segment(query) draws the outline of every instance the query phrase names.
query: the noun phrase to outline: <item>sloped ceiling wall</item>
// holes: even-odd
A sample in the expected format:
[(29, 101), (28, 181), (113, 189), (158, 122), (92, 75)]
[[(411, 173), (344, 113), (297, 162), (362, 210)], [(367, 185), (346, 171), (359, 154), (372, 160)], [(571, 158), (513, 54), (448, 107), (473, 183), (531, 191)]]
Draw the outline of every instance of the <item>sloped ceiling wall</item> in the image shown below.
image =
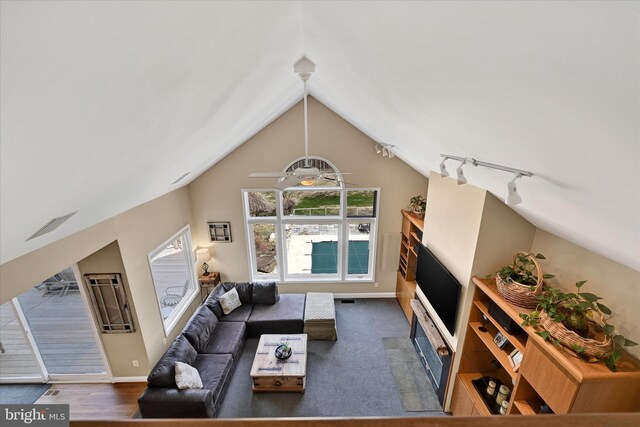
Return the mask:
[[(304, 53), (318, 65), (310, 84), (310, 93), (373, 138), (396, 145), (396, 154), (426, 176), (438, 167), (440, 153), (448, 153), (529, 170), (537, 176), (517, 182), (524, 202), (515, 209), (537, 226), (640, 271), (640, 81), (640, 2), (268, 2), (246, 3), (192, 2), (2, 2), (0, 77), (1, 163), (1, 263), (5, 262), (190, 182), (286, 109), (301, 97), (301, 86), (291, 66)], [(504, 198), (508, 173), (469, 167), (465, 169), (469, 182)], [(25, 239), (51, 218), (79, 210), (61, 229), (25, 243)], [(191, 173), (177, 185), (170, 184), (185, 172)]]

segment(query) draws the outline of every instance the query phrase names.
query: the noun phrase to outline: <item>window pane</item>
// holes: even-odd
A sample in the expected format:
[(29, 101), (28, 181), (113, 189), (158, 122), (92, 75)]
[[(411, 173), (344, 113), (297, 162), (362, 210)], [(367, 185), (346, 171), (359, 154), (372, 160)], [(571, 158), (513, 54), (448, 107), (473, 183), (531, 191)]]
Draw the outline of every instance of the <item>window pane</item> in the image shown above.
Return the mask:
[(251, 217), (255, 217), (276, 216), (276, 193), (273, 191), (266, 191), (264, 192), (259, 191), (255, 192), (247, 192), (249, 214)]
[(375, 208), (377, 196), (377, 191), (373, 190), (347, 190), (347, 217), (375, 217)]
[(268, 276), (278, 274), (276, 251), (276, 229), (275, 224), (254, 224), (254, 238), (256, 261), (256, 270), (255, 274), (259, 276)]
[(325, 191), (319, 190), (317, 191), (283, 191), (283, 203), (284, 215), (305, 216), (337, 216), (340, 212), (340, 191)]
[(289, 224), (285, 226), (286, 236), (286, 254), (287, 258), (288, 274), (337, 274), (338, 252), (338, 224)]
[(184, 233), (174, 240), (167, 243), (160, 249), (155, 252), (151, 259), (150, 265), (154, 284), (163, 319), (167, 319), (172, 312), (188, 292), (189, 289), (194, 286), (192, 282), (189, 251), (191, 250)]
[(348, 263), (348, 268), (347, 273), (351, 275), (369, 275), (369, 253), (370, 235), (372, 224), (370, 223), (349, 223)]

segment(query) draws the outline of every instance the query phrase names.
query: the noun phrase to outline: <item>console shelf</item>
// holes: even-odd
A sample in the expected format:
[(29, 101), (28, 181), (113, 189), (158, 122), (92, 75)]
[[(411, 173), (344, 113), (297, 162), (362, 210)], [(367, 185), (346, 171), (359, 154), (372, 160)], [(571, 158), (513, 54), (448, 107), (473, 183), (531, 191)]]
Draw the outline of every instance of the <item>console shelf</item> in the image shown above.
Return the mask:
[(408, 320), (411, 322), (413, 312), (410, 305), (410, 301), (415, 298), (415, 293), (416, 287), (415, 276), (417, 261), (417, 254), (414, 249), (416, 244), (420, 242), (424, 226), (424, 222), (410, 214), (408, 211), (402, 210), (401, 212), (403, 217), (402, 224), (402, 232), (398, 268), (396, 288), (396, 296)]
[[(512, 389), (509, 398), (510, 403), (507, 415), (532, 415), (552, 411), (557, 414), (593, 412), (629, 412), (640, 411), (640, 401), (636, 398), (640, 393), (640, 362), (625, 352), (617, 365), (617, 372), (612, 372), (602, 363), (589, 363), (566, 353), (543, 340), (532, 327), (523, 327), (523, 333), (517, 334), (507, 332), (501, 324), (489, 314), (489, 307), (493, 302), (516, 323), (521, 324), (520, 314), (533, 311), (514, 306), (500, 297), (494, 282), (473, 277), (475, 288), (467, 331), (462, 348), (460, 363), (454, 386), (451, 409), (455, 416), (490, 415), (482, 397), (470, 381), (485, 377), (493, 377)], [(521, 364), (514, 368), (508, 356), (515, 350), (519, 351), (523, 356)], [(494, 339), (499, 332), (507, 339), (501, 348)]]

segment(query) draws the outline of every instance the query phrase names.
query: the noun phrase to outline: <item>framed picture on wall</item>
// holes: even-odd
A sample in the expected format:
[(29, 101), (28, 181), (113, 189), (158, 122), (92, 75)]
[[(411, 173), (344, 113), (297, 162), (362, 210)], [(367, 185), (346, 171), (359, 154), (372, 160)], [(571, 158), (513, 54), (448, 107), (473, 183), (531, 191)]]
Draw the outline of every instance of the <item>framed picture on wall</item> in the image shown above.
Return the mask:
[(230, 222), (208, 222), (210, 237), (211, 242), (223, 242), (228, 243), (232, 242), (232, 239), (230, 226)]

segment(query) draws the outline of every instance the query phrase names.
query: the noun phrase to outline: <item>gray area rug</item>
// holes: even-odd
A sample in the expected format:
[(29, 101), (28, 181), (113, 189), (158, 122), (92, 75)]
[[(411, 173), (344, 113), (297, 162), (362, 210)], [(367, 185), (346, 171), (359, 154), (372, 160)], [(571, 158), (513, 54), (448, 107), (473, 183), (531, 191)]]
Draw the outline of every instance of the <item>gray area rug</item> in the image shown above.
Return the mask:
[(50, 388), (50, 384), (4, 384), (0, 386), (0, 404), (32, 404), (37, 400)]
[[(308, 341), (306, 393), (274, 392), (253, 394), (251, 386), (250, 370), (259, 340), (252, 338), (248, 339), (228, 387), (220, 409), (219, 418), (259, 417), (352, 417), (375, 416), (442, 416), (444, 412), (413, 412), (409, 414), (405, 411), (383, 343), (382, 337), (408, 337), (411, 329), (396, 299), (357, 299), (354, 304), (344, 304), (336, 300), (338, 341)], [(417, 375), (423, 375), (425, 370), (420, 366)]]
[(416, 351), (410, 339), (406, 337), (395, 337), (391, 338), (382, 338), (385, 351), (402, 403), (404, 410), (408, 412), (431, 411), (437, 411), (441, 412), (442, 408), (439, 402), (435, 391), (420, 361)]

